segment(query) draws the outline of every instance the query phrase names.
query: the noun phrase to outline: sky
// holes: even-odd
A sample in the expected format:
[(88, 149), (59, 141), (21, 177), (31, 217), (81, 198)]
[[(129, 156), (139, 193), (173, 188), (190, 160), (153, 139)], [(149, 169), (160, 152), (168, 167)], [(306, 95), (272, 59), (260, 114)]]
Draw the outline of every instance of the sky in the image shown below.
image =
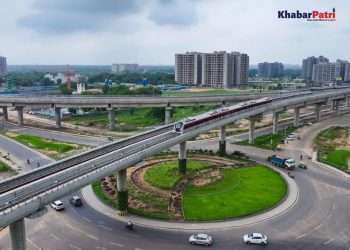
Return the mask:
[[(8, 64), (59, 64), (108, 65), (114, 63), (135, 63), (151, 65), (174, 65), (174, 54), (189, 51), (209, 52), (222, 50), (243, 52), (249, 54), (251, 64), (267, 61), (280, 61), (287, 64), (301, 64), (302, 59), (308, 56), (324, 55), (333, 61), (338, 58), (350, 61), (350, 1), (342, 0), (296, 0), (292, 1), (282, 0), (1, 0), (0, 17), (0, 55), (8, 57)], [(277, 18), (277, 10), (287, 10), (291, 12), (298, 10), (308, 12), (314, 10), (330, 11), (336, 7), (336, 22), (309, 22), (305, 20), (282, 20)]]

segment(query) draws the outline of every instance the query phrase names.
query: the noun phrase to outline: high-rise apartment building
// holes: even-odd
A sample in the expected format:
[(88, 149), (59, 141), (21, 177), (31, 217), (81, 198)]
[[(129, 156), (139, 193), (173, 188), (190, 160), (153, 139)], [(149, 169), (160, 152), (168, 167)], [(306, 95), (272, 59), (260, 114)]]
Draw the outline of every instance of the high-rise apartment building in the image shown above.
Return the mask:
[(315, 64), (322, 63), (328, 63), (329, 61), (329, 59), (323, 56), (316, 57), (312, 56), (302, 60), (302, 76), (305, 81), (311, 81), (312, 79), (313, 71), (313, 67)]
[(139, 67), (139, 65), (137, 64), (112, 64), (112, 73), (119, 74), (121, 74), (127, 72), (133, 72), (138, 71)]
[(344, 69), (344, 81), (346, 82), (350, 82), (350, 63), (346, 63)]
[(4, 57), (0, 56), (0, 75), (8, 73), (7, 72), (7, 61), (6, 57)]
[(184, 54), (175, 54), (175, 80), (177, 83), (188, 84), (219, 88), (230, 88), (248, 83), (249, 63), (249, 55), (236, 52), (228, 53), (224, 51), (217, 51), (210, 53), (188, 52)]
[(318, 63), (313, 66), (312, 82), (316, 82), (320, 83), (333, 82), (338, 80), (342, 80), (341, 75), (341, 67), (340, 63)]
[(198, 85), (201, 83), (202, 71), (201, 73), (202, 62), (202, 58), (200, 53), (196, 52), (188, 52), (184, 54), (176, 54), (175, 57), (175, 81), (179, 83), (187, 84), (192, 85)]
[(258, 63), (258, 73), (260, 77), (273, 78), (278, 77), (282, 77), (284, 73), (284, 67), (282, 63), (278, 62), (268, 63), (269, 62)]

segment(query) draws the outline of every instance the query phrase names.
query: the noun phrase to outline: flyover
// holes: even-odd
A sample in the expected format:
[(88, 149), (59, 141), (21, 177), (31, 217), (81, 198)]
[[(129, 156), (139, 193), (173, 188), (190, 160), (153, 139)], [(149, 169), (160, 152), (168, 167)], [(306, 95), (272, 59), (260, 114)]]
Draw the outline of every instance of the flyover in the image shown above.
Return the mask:
[[(204, 132), (220, 126), (220, 149), (225, 151), (225, 125), (241, 119), (250, 119), (250, 141), (254, 141), (254, 125), (257, 118), (266, 112), (281, 112), (286, 108), (295, 108), (295, 125), (298, 125), (299, 119), (297, 110), (307, 105), (315, 105), (316, 120), (320, 118), (321, 106), (331, 102), (334, 109), (338, 108), (341, 101), (349, 100), (350, 90), (335, 90), (327, 93), (320, 93), (289, 98), (279, 99), (254, 109), (243, 110), (232, 115), (223, 117), (211, 122), (202, 124), (182, 134), (173, 132), (171, 124), (118, 142), (114, 142), (79, 155), (40, 168), (4, 181), (0, 183), (0, 226), (10, 225), (13, 249), (25, 249), (25, 234), (24, 217), (31, 215), (54, 200), (81, 188), (102, 177), (117, 172), (118, 184), (119, 209), (124, 213), (127, 209), (127, 195), (126, 168), (155, 153), (180, 143), (179, 161), (182, 165), (186, 165), (186, 141)], [(274, 119), (274, 126), (278, 124), (278, 119)]]
[[(0, 108), (2, 108), (5, 119), (8, 120), (8, 108), (13, 107), (17, 112), (18, 119), (17, 120), (19, 125), (23, 125), (24, 123), (23, 113), (25, 108), (52, 108), (55, 112), (56, 127), (61, 128), (61, 108), (104, 108), (108, 110), (109, 126), (110, 130), (115, 128), (115, 110), (119, 108), (132, 107), (165, 107), (165, 124), (170, 123), (172, 110), (174, 107), (204, 105), (222, 105), (269, 96), (278, 96), (287, 93), (298, 93), (304, 91), (309, 91), (308, 89), (304, 90), (294, 90), (286, 92), (282, 91), (268, 91), (259, 93), (245, 94), (221, 95), (199, 95), (179, 97), (142, 96), (130, 96), (126, 97), (120, 96), (0, 96)], [(312, 91), (318, 92), (325, 91), (317, 89)]]

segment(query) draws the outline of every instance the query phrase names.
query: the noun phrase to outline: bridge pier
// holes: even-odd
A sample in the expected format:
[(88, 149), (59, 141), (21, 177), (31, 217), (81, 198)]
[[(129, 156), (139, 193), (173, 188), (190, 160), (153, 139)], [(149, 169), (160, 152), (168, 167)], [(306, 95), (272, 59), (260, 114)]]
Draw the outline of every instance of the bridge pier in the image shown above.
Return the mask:
[(317, 122), (319, 122), (321, 117), (321, 104), (315, 104), (315, 118)]
[(272, 132), (273, 134), (277, 134), (278, 132), (278, 124), (279, 116), (280, 112), (274, 111), (273, 114), (273, 125), (272, 123), (273, 127)]
[(187, 169), (187, 156), (186, 141), (185, 141), (181, 143), (180, 142), (179, 147), (178, 164), (179, 172), (183, 174), (185, 174)]
[(56, 124), (56, 128), (61, 128), (61, 120), (62, 116), (61, 112), (61, 108), (57, 107), (55, 107), (55, 116)]
[(8, 121), (8, 108), (6, 107), (2, 107), (3, 111), (3, 114), (5, 121)]
[(294, 127), (298, 127), (300, 122), (300, 107), (295, 107), (294, 110)]
[(350, 96), (347, 96), (346, 99), (346, 106), (349, 107), (350, 107)]
[(171, 123), (172, 113), (172, 107), (165, 107), (165, 124), (167, 124)]
[(221, 156), (225, 156), (226, 154), (226, 135), (225, 126), (221, 126), (223, 127), (220, 127), (219, 136), (219, 155)]
[(253, 144), (255, 140), (255, 125), (256, 119), (255, 117), (251, 117), (247, 120), (249, 120), (249, 144)]
[(124, 169), (117, 172), (117, 201), (119, 214), (122, 215), (122, 216), (127, 214), (128, 208), (128, 194), (127, 175), (127, 169)]
[(115, 117), (115, 112), (113, 108), (109, 108), (108, 111), (109, 128), (110, 130), (114, 130), (116, 128)]
[(26, 240), (25, 223), (24, 218), (21, 219), (9, 225), (11, 241), (12, 246), (12, 250), (26, 250)]
[(17, 106), (15, 109), (17, 110), (18, 118), (18, 122), (17, 122), (19, 126), (23, 126), (24, 124), (23, 113), (24, 107), (22, 106)]

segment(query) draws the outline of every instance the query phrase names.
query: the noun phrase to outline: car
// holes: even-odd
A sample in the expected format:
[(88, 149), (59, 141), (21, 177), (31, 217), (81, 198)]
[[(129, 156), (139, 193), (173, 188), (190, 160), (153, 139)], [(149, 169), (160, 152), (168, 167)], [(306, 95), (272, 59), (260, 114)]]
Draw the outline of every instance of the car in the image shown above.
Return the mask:
[(305, 169), (307, 169), (307, 165), (305, 163), (301, 162), (298, 164), (298, 168)]
[(210, 235), (201, 233), (199, 233), (197, 234), (191, 235), (189, 238), (189, 243), (195, 245), (204, 245), (209, 246), (213, 244), (213, 239)]
[(75, 195), (76, 196), (73, 196), (70, 200), (70, 202), (73, 206), (78, 207), (79, 207), (83, 205), (82, 201), (80, 197)]
[(63, 202), (59, 200), (57, 200), (53, 202), (50, 204), (51, 207), (57, 211), (61, 211), (65, 209)]
[(245, 234), (243, 237), (243, 242), (247, 244), (251, 244), (266, 245), (268, 244), (268, 241), (267, 236), (261, 233), (248, 233), (250, 234)]

